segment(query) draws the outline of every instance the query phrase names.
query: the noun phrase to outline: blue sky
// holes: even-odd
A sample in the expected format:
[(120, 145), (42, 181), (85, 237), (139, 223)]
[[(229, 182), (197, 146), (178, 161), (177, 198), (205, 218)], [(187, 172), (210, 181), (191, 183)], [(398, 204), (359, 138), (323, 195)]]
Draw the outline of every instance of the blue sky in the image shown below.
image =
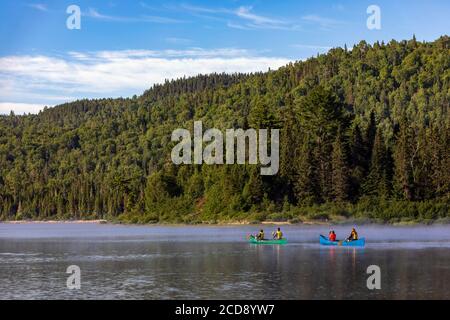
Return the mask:
[[(344, 44), (350, 47), (361, 40), (370, 42), (409, 39), (415, 34), (417, 39), (431, 41), (448, 32), (450, 28), (450, 1), (446, 0), (340, 0), (277, 0), (242, 1), (234, 0), (200, 1), (108, 0), (70, 0), (2, 0), (0, 7), (0, 113), (6, 113), (12, 109), (18, 113), (39, 111), (45, 105), (50, 106), (80, 98), (132, 96), (165, 79), (211, 72), (236, 72), (264, 71), (270, 68), (276, 68), (290, 61), (301, 60)], [(66, 26), (67, 15), (66, 10), (69, 5), (79, 5), (81, 13), (81, 30), (69, 30)], [(379, 5), (381, 12), (381, 30), (369, 30), (366, 25), (368, 5)]]

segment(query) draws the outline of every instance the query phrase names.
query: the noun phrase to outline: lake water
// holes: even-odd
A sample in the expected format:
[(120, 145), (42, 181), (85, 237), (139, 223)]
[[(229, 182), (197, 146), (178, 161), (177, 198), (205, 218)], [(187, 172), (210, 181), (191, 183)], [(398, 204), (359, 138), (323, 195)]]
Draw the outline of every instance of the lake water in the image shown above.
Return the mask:
[[(319, 226), (287, 226), (282, 228), (289, 241), (286, 246), (259, 246), (246, 243), (245, 235), (258, 232), (259, 226), (192, 227), (130, 226), (89, 224), (0, 224), (0, 299), (450, 299), (450, 226), (414, 227), (363, 226), (358, 229), (360, 236), (367, 237), (367, 246), (362, 249), (337, 247), (333, 248), (318, 246), (318, 234), (327, 234), (330, 228)], [(66, 270), (71, 264), (81, 267), (81, 290), (68, 290), (66, 284), (67, 277)], [(381, 269), (381, 290), (370, 291), (367, 287), (367, 268), (371, 265), (378, 265)], [(348, 235), (350, 228), (341, 226), (333, 228), (341, 238)], [(264, 226), (267, 235), (275, 228)]]

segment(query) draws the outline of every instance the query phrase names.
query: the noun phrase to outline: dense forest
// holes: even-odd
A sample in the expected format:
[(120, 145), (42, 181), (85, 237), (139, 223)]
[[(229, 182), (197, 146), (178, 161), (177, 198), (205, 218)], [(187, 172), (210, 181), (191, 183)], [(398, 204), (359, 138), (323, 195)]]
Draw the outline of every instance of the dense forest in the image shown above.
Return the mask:
[[(0, 116), (0, 220), (37, 219), (104, 219), (137, 223), (185, 223), (241, 221), (301, 221), (319, 219), (369, 219), (392, 222), (427, 221), (450, 218), (450, 121), (449, 112), (450, 90), (450, 38), (445, 35), (433, 43), (418, 42), (415, 38), (408, 41), (369, 44), (363, 41), (351, 48), (336, 48), (323, 55), (290, 64), (277, 70), (254, 74), (214, 74), (170, 81), (153, 87), (140, 96), (124, 99), (82, 100), (46, 109), (36, 115), (16, 115)], [(257, 165), (173, 165), (170, 158), (172, 148), (171, 133), (176, 128), (192, 129), (196, 120), (201, 120), (205, 128), (280, 128), (280, 172), (274, 176), (261, 176)]]

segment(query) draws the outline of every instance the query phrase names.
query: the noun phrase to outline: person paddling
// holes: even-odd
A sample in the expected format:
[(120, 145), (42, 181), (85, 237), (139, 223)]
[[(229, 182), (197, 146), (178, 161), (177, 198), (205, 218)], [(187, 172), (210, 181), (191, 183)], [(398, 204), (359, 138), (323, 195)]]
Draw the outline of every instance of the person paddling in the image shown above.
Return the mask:
[(358, 234), (355, 228), (352, 228), (351, 234), (347, 240), (348, 241), (354, 241), (358, 240)]
[(273, 233), (274, 239), (278, 240), (282, 240), (283, 238), (283, 233), (282, 233), (280, 228), (277, 228), (277, 231)]
[(256, 235), (256, 239), (259, 241), (261, 241), (265, 240), (265, 235), (263, 230), (261, 229), (257, 236)]
[(336, 234), (334, 230), (332, 230), (331, 232), (330, 230), (329, 237), (329, 241), (335, 242), (336, 240)]

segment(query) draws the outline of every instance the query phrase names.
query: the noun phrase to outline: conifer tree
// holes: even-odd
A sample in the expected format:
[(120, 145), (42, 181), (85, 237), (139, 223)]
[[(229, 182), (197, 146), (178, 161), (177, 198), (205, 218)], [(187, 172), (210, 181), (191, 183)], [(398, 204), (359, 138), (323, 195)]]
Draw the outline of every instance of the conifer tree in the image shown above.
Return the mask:
[(367, 163), (366, 159), (367, 155), (367, 150), (359, 125), (355, 125), (351, 133), (350, 144), (350, 157), (348, 162), (350, 167), (350, 180), (349, 193), (351, 197), (351, 200), (355, 200), (359, 197), (361, 192), (360, 188), (367, 173)]
[(381, 130), (377, 130), (375, 137), (370, 164), (370, 167), (368, 175), (362, 187), (364, 195), (366, 195), (384, 198), (388, 198), (390, 194), (390, 189), (388, 177), (388, 153)]
[(396, 138), (396, 142), (394, 154), (394, 162), (395, 166), (394, 175), (394, 190), (399, 197), (408, 200), (413, 200), (414, 196), (413, 162), (415, 157), (416, 151), (413, 146), (413, 134), (412, 129), (404, 117), (399, 125), (399, 131)]
[(281, 130), (280, 145), (280, 175), (283, 180), (285, 188), (284, 192), (291, 201), (293, 197), (293, 186), (295, 181), (296, 163), (296, 159), (299, 153), (300, 132), (297, 117), (292, 105), (284, 111), (284, 123)]
[(295, 184), (294, 184), (296, 200), (299, 205), (310, 205), (321, 201), (320, 192), (320, 188), (317, 175), (317, 170), (316, 163), (313, 157), (312, 149), (306, 139), (305, 140), (301, 147), (297, 156), (297, 167)]
[(348, 196), (349, 189), (349, 169), (347, 163), (347, 159), (346, 152), (343, 141), (343, 136), (339, 128), (334, 144), (333, 142), (332, 165), (332, 180), (333, 196), (335, 201), (339, 202), (343, 202), (349, 199), (349, 194)]

